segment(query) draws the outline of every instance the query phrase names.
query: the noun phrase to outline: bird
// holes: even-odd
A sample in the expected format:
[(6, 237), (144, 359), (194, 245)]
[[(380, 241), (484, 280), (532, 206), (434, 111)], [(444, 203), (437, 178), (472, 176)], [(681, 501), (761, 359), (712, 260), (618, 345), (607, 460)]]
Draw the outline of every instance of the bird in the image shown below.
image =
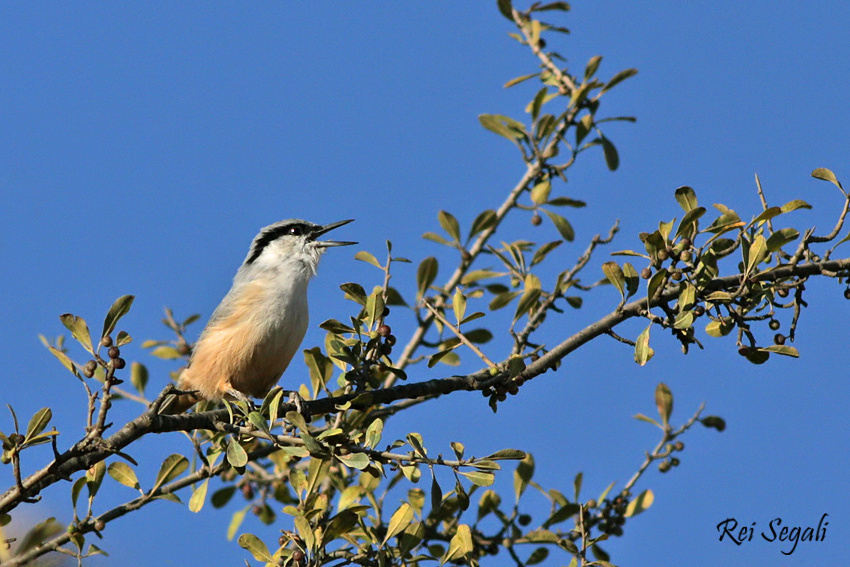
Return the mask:
[(321, 225), (298, 219), (288, 219), (263, 227), (253, 240), (245, 260), (235, 275), (232, 286), (213, 313), (193, 348), (188, 365), (179, 376), (177, 384), (178, 393), (166, 397), (159, 409), (159, 414), (175, 414), (184, 412), (201, 400), (220, 401), (224, 399), (248, 400), (263, 397), (276, 385), (298, 349), (308, 327), (308, 311), (307, 290), (309, 281), (316, 273), (320, 258), (327, 248), (358, 244), (350, 241), (316, 240), (321, 236), (354, 220), (352, 219)]

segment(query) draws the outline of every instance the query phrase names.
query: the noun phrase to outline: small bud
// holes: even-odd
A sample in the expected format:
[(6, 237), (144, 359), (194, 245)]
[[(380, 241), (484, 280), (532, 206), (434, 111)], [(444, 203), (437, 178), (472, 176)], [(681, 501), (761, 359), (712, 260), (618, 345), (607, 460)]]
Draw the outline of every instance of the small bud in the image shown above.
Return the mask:
[(657, 252), (657, 259), (662, 262), (667, 260), (669, 258), (669, 254), (666, 249), (662, 249)]
[(672, 466), (670, 462), (666, 460), (659, 463), (658, 468), (661, 473), (665, 473), (669, 471), (670, 470)]
[(678, 451), (682, 451), (683, 450), (685, 446), (683, 442), (681, 441), (676, 441), (673, 446), (674, 450)]
[(112, 336), (106, 335), (108, 336), (104, 336), (101, 340), (101, 345), (105, 348), (111, 347), (113, 345), (113, 341), (111, 337)]
[(241, 490), (243, 497), (247, 500), (252, 500), (254, 497), (254, 491), (251, 485), (246, 483), (241, 486)]
[(692, 254), (691, 252), (687, 250), (683, 250), (679, 255), (679, 257), (680, 261), (685, 262), (690, 262), (692, 258)]
[(595, 499), (591, 499), (586, 503), (586, 507), (589, 508), (596, 508), (597, 506), (597, 502)]

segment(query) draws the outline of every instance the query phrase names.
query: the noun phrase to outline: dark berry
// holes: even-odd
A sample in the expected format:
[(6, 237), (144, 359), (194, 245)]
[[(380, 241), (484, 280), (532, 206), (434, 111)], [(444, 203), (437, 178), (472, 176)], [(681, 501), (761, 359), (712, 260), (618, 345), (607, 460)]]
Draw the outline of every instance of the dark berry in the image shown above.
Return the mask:
[(671, 278), (676, 281), (680, 281), (683, 277), (683, 276), (682, 272), (678, 271), (671, 273)]
[(781, 325), (779, 321), (775, 319), (771, 319), (769, 322), (769, 327), (770, 329), (775, 331), (779, 329)]
[(687, 250), (683, 250), (679, 255), (679, 259), (683, 262), (690, 262), (692, 258), (692, 256), (691, 252)]
[(111, 346), (108, 350), (108, 354), (109, 358), (114, 359), (119, 358), (120, 356), (120, 350), (119, 348), (115, 346)]
[(649, 267), (645, 267), (641, 272), (640, 274), (641, 278), (645, 279), (649, 279), (652, 275), (652, 271)]
[(786, 341), (786, 337), (782, 334), (781, 333), (777, 333), (774, 337), (774, 343), (777, 345), (784, 345)]
[(845, 289), (843, 294), (845, 299), (846, 299), (850, 300), (850, 287), (849, 287)]
[(97, 520), (94, 525), (94, 529), (97, 531), (101, 531), (105, 529), (105, 522), (102, 520)]
[(683, 442), (679, 441), (678, 440), (675, 444), (674, 442), (674, 450), (678, 451), (682, 451), (683, 450), (685, 446)]
[(699, 317), (705, 314), (705, 307), (702, 305), (697, 305), (693, 308), (693, 312), (695, 316)]
[(657, 256), (658, 260), (663, 262), (669, 258), (669, 254), (666, 249), (662, 249), (657, 252)]
[[(782, 298), (786, 298), (789, 294), (789, 290), (786, 288), (781, 288), (776, 291), (777, 295)], [(845, 297), (847, 296), (845, 293)]]
[(123, 369), (126, 365), (126, 361), (122, 358), (114, 358), (112, 362), (113, 367), (118, 370)]
[(184, 343), (182, 343), (178, 345), (177, 350), (180, 355), (185, 356), (191, 353), (191, 348), (188, 344)]
[(383, 337), (388, 337), (391, 333), (392, 332), (391, 327), (385, 324), (380, 326), (377, 330), (378, 334)]
[(691, 248), (692, 244), (693, 244), (691, 239), (686, 237), (681, 240), (681, 244), (682, 244), (684, 250)]
[(113, 345), (113, 341), (111, 337), (112, 336), (106, 335), (108, 336), (104, 336), (101, 340), (101, 346), (105, 347), (106, 348), (110, 347)]
[(394, 346), (396, 343), (396, 338), (394, 335), (390, 335), (386, 337), (385, 342), (386, 344), (390, 346)]
[(531, 224), (535, 226), (539, 226), (542, 222), (542, 218), (539, 214), (535, 213), (531, 218)]
[(84, 366), (82, 371), (84, 375), (89, 378), (93, 376), (95, 371), (97, 367), (97, 363), (93, 360), (89, 360)]

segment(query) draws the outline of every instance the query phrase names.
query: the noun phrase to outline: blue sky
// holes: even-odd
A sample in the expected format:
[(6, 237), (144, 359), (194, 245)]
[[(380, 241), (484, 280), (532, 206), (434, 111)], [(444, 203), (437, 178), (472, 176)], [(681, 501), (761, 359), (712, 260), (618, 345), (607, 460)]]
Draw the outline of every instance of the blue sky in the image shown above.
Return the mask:
[[(95, 329), (114, 298), (130, 292), (138, 298), (122, 326), (136, 339), (124, 356), (150, 365), (152, 389), (165, 385), (171, 365), (152, 360), (139, 346), (143, 339), (168, 337), (159, 320), (166, 305), (182, 316), (212, 313), (259, 227), (293, 216), (322, 223), (356, 218), (337, 235), (361, 246), (329, 251), (311, 288), (312, 322), (304, 347), (321, 343), (324, 334), (314, 324), (352, 311), (337, 288), (344, 280), (380, 284), (376, 270), (352, 258), (360, 248), (382, 257), (387, 238), (399, 255), (417, 259), (436, 254), (447, 267), (453, 256), (419, 236), (437, 228), (436, 211), (446, 208), (467, 226), (480, 210), (497, 206), (524, 170), (512, 146), (478, 125), (477, 114), (500, 113), (520, 118), (537, 85), (501, 88), (508, 79), (536, 70), (534, 56), (505, 35), (512, 30), (491, 2), (437, 3), (183, 3), (4, 3), (0, 8), (0, 320), (0, 402), (12, 404), (23, 420), (47, 404), (67, 444), (80, 433), (85, 410), (82, 388), (40, 344), (36, 336), (62, 333), (59, 313), (83, 315)], [(428, 404), (393, 423), (385, 438), (417, 430), (437, 452), (459, 439), (476, 455), (511, 446), (535, 452), (538, 482), (570, 493), (574, 472), (583, 471), (588, 498), (613, 481), (624, 484), (656, 441), (655, 430), (630, 416), (654, 411), (653, 392), (658, 380), (669, 384), (677, 398), (673, 421), (683, 421), (703, 401), (729, 424), (723, 435), (701, 428), (686, 437), (682, 465), (668, 475), (649, 473), (639, 488), (653, 488), (657, 502), (606, 548), (621, 565), (810, 565), (845, 559), (849, 550), (846, 482), (849, 436), (846, 333), (842, 331), (849, 305), (835, 281), (810, 284), (810, 303), (798, 331), (799, 360), (781, 359), (756, 368), (737, 356), (731, 340), (705, 340), (707, 348), (683, 357), (667, 335), (653, 334), (656, 357), (643, 369), (633, 363), (630, 348), (602, 339), (567, 358), (559, 372), (536, 378), (494, 416), (480, 395), (460, 394)], [(612, 124), (605, 131), (620, 150), (621, 166), (614, 174), (605, 169), (601, 152), (585, 154), (556, 192), (589, 202), (582, 211), (568, 211), (578, 237), (556, 257), (568, 266), (592, 236), (620, 218), (622, 230), (611, 250), (639, 247), (636, 234), (681, 214), (672, 191), (684, 183), (694, 187), (702, 204), (722, 202), (747, 217), (758, 210), (753, 173), (758, 173), (771, 202), (805, 198), (815, 209), (789, 214), (790, 225), (831, 227), (841, 200), (833, 187), (808, 177), (814, 167), (828, 167), (848, 183), (847, 142), (850, 56), (844, 28), (850, 9), (845, 3), (642, 3), (577, 1), (563, 22), (574, 34), (550, 41), (578, 74), (592, 55), (602, 54), (602, 77), (632, 66), (640, 72), (603, 99), (602, 115), (636, 115), (637, 124)], [(194, 514), (164, 501), (109, 525), (102, 545), (112, 556), (90, 565), (236, 564), (248, 555), (223, 536), (236, 506)], [(785, 546), (755, 540), (740, 547), (719, 541), (715, 526), (729, 516), (762, 529), (776, 516), (793, 525), (815, 525), (823, 513), (830, 513), (826, 541), (801, 544), (790, 558), (779, 553)], [(616, 293), (608, 287), (588, 296), (584, 309), (564, 315), (552, 330), (552, 341), (604, 315), (616, 305)], [(181, 435), (149, 437), (130, 454), (147, 461), (138, 474), (150, 483), (163, 456), (189, 448)], [(67, 487), (57, 486), (25, 514), (69, 518)], [(529, 237), (528, 217), (517, 214), (504, 238)], [(412, 322), (400, 309), (391, 321), (401, 341)], [(412, 290), (415, 267), (399, 268), (394, 283)], [(103, 507), (133, 496), (119, 485), (105, 495)], [(273, 541), (276, 531), (249, 519), (243, 527)], [(117, 405), (115, 420), (133, 418), (137, 406)], [(496, 340), (487, 351), (500, 357), (506, 343)], [(305, 375), (297, 358), (286, 377)], [(536, 239), (555, 239), (545, 223)], [(0, 430), (10, 430), (10, 417), (0, 415)], [(410, 379), (433, 378), (423, 370)], [(490, 564), (508, 565), (503, 554)]]

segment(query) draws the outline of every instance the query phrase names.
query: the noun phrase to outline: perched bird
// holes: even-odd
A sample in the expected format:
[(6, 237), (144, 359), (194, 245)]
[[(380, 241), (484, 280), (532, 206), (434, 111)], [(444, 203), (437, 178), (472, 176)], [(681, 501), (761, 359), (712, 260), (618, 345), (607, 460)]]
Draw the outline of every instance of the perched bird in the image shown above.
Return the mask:
[(289, 219), (264, 227), (255, 238), (245, 259), (235, 276), (231, 288), (214, 312), (193, 349), (189, 364), (179, 377), (177, 387), (182, 393), (166, 399), (159, 411), (165, 414), (182, 413), (200, 400), (263, 398), (278, 381), (296, 352), (308, 327), (307, 289), (310, 278), (315, 275), (320, 257), (328, 247), (352, 245), (357, 243), (344, 241), (318, 241), (318, 237), (353, 220), (345, 220), (322, 226), (301, 220)]

